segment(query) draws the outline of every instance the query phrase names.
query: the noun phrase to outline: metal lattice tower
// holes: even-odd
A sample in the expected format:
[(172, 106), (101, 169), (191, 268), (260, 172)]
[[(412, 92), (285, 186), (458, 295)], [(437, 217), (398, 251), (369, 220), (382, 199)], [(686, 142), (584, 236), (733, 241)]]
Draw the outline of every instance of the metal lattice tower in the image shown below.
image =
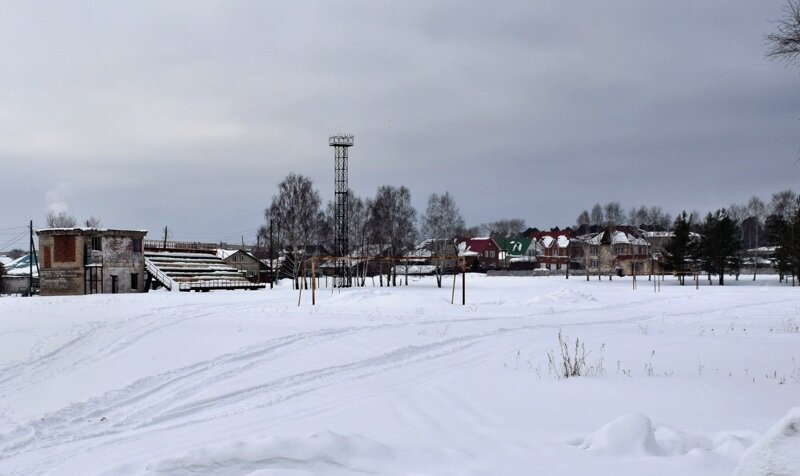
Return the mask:
[(335, 153), (335, 184), (334, 221), (335, 239), (336, 273), (335, 287), (348, 287), (352, 285), (350, 271), (346, 258), (349, 252), (348, 239), (349, 234), (348, 225), (349, 221), (348, 198), (348, 148), (353, 146), (354, 138), (353, 134), (340, 134), (329, 137), (329, 146), (334, 147)]

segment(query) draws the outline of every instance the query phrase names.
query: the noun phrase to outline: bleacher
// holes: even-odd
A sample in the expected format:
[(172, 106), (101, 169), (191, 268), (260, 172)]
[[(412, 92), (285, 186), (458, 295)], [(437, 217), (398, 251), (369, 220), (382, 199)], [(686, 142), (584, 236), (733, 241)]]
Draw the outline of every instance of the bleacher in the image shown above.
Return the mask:
[(171, 290), (176, 288), (181, 291), (206, 291), (220, 289), (261, 289), (264, 285), (250, 282), (241, 271), (228, 265), (220, 258), (207, 252), (149, 251), (145, 248), (145, 265), (151, 279)]

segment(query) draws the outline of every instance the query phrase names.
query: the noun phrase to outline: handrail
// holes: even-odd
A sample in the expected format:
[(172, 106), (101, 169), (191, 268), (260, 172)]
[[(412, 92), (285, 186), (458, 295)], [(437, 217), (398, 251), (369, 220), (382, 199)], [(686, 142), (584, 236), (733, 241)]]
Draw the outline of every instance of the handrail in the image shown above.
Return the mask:
[(179, 290), (182, 291), (186, 291), (210, 289), (230, 289), (247, 288), (252, 289), (261, 287), (265, 287), (265, 283), (254, 283), (244, 280), (224, 280), (218, 279), (216, 280), (206, 280), (183, 282), (178, 282)]
[(147, 270), (152, 276), (169, 290), (172, 291), (172, 280), (156, 266), (149, 259), (145, 258), (145, 266)]
[(144, 240), (144, 248), (149, 251), (189, 250), (208, 251), (215, 251), (221, 246), (216, 243), (190, 242), (186, 241), (173, 241), (151, 240)]

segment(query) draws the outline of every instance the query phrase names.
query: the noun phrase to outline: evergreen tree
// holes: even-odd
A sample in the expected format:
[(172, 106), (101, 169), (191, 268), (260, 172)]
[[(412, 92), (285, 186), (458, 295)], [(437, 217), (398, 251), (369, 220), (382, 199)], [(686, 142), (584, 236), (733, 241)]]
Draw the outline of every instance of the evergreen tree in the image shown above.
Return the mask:
[(720, 209), (713, 214), (709, 213), (703, 225), (703, 231), (699, 249), (699, 255), (703, 260), (703, 267), (709, 274), (717, 274), (719, 285), (724, 285), (724, 273), (735, 269), (741, 247), (741, 234), (738, 224), (728, 214), (725, 209)]
[(795, 206), (791, 221), (788, 225), (785, 231), (785, 237), (784, 241), (787, 247), (788, 267), (792, 275), (792, 284), (794, 285), (795, 281), (795, 277), (800, 277), (800, 200)]
[(781, 283), (789, 270), (789, 262), (790, 264), (789, 253), (788, 238), (790, 238), (789, 230), (790, 230), (789, 224), (782, 214), (772, 214), (766, 219), (765, 224), (767, 241), (767, 245), (775, 247), (775, 266), (779, 274), (779, 278)]
[(676, 218), (673, 227), (673, 237), (665, 244), (663, 249), (665, 258), (665, 263), (668, 268), (677, 273), (680, 284), (684, 285), (685, 279), (685, 275), (690, 269), (689, 262), (692, 256), (692, 246), (690, 234), (691, 225), (691, 220), (685, 211)]

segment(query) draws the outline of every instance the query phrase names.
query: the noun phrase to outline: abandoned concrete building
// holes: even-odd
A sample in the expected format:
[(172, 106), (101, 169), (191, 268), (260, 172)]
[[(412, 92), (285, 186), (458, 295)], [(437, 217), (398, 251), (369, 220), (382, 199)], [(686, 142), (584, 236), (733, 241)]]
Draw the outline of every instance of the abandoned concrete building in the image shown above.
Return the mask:
[(42, 296), (91, 294), (102, 293), (128, 293), (145, 292), (145, 264), (143, 250), (143, 239), (147, 232), (142, 230), (123, 230), (88, 228), (53, 228), (38, 231), (40, 258), (40, 292)]

